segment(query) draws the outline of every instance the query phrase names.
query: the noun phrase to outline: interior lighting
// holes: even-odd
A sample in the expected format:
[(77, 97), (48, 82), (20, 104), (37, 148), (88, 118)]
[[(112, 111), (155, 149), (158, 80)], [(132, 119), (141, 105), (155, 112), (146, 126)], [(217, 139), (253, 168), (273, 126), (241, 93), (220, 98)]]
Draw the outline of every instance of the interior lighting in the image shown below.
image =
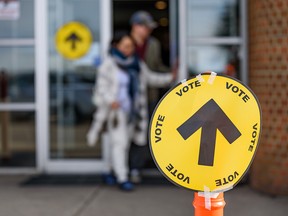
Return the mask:
[(157, 1), (155, 4), (155, 8), (159, 10), (163, 10), (167, 8), (167, 3), (164, 1)]

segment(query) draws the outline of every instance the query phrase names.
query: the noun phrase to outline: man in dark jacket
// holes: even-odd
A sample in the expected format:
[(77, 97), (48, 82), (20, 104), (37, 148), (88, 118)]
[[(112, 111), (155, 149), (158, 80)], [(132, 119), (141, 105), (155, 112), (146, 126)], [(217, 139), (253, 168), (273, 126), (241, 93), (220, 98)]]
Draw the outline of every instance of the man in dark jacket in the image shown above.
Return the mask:
[[(131, 27), (131, 31), (130, 33), (136, 44), (136, 53), (141, 60), (143, 60), (152, 71), (165, 72), (169, 71), (169, 68), (164, 65), (161, 58), (161, 51), (160, 42), (155, 38), (151, 34), (153, 30), (157, 27), (157, 24), (149, 13), (145, 11), (136, 11), (132, 16), (130, 20)], [(145, 165), (145, 164), (149, 159), (152, 160), (150, 154), (149, 150), (148, 145), (144, 146), (140, 146), (132, 142), (130, 152), (130, 157), (131, 181), (138, 184), (141, 180), (140, 175), (140, 171)], [(149, 110), (150, 114), (151, 114), (159, 99), (159, 90), (156, 88), (149, 88), (148, 91), (149, 105)]]

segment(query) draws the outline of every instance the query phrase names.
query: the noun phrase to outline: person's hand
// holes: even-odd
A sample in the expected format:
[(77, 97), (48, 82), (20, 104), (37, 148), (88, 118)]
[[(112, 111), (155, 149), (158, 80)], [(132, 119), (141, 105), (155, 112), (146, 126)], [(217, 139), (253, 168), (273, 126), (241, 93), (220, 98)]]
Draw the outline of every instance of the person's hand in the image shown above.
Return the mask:
[(116, 101), (114, 102), (112, 102), (111, 107), (111, 108), (115, 110), (119, 108), (120, 106), (120, 104)]

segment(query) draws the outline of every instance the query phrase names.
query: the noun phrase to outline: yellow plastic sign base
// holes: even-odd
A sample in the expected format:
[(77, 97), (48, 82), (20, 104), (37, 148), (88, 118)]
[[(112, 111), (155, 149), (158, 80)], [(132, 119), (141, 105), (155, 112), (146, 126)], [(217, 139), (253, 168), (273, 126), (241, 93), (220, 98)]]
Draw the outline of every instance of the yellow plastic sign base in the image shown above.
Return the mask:
[(64, 57), (71, 60), (80, 58), (81, 57), (85, 55), (89, 50), (91, 46), (92, 41), (93, 41), (91, 32), (90, 31), (85, 25), (79, 22), (74, 22), (74, 21), (66, 24), (61, 27), (57, 32), (55, 36), (55, 42), (57, 51)]
[(172, 182), (182, 187), (196, 191), (213, 191), (217, 192), (229, 190), (237, 184), (249, 168), (255, 154), (257, 147), (261, 129), (261, 112), (258, 100), (250, 88), (246, 86), (238, 80), (222, 75), (217, 75), (213, 73), (199, 75), (191, 79), (183, 81), (169, 91), (160, 101), (154, 111), (150, 124), (150, 148), (154, 159), (161, 172)]

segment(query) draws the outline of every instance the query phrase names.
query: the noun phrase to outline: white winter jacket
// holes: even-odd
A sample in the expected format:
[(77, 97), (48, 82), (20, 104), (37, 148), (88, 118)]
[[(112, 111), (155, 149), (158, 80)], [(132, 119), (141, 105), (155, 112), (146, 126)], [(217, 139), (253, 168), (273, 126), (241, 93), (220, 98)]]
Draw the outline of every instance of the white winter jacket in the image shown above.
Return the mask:
[[(134, 122), (132, 127), (131, 138), (135, 144), (143, 146), (147, 144), (147, 134), (149, 117), (148, 116), (147, 91), (147, 86), (150, 85), (156, 87), (163, 87), (169, 85), (172, 81), (172, 74), (170, 73), (163, 74), (163, 73), (152, 72), (143, 61), (140, 63), (139, 84), (139, 93), (137, 97), (134, 102), (138, 110), (140, 117), (138, 121)], [(108, 116), (111, 110), (111, 103), (117, 100), (117, 94), (119, 82), (118, 81), (117, 72), (119, 69), (112, 57), (108, 56), (99, 68), (97, 76), (95, 91), (93, 95), (93, 100), (97, 108), (97, 113), (99, 114), (94, 115), (94, 120), (96, 124), (103, 124), (108, 118)]]

